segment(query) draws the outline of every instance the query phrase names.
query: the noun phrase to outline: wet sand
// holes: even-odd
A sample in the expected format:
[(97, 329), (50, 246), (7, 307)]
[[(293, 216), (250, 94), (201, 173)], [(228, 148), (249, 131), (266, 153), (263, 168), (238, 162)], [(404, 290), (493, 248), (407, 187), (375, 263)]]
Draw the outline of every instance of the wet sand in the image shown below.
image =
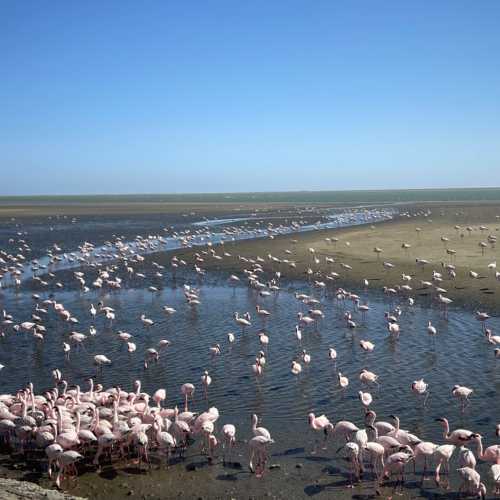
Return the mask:
[[(487, 267), (498, 259), (498, 247), (488, 242), (488, 235), (498, 236), (500, 228), (500, 205), (463, 206), (432, 207), (433, 213), (428, 217), (400, 217), (391, 221), (348, 228), (317, 231), (252, 240), (226, 243), (223, 250), (232, 255), (221, 260), (213, 258), (210, 253), (203, 255), (205, 261), (201, 267), (209, 272), (239, 273), (252, 267), (250, 260), (259, 256), (264, 259), (263, 267), (267, 271), (280, 271), (284, 279), (301, 279), (325, 281), (326, 275), (333, 272), (338, 274), (333, 286), (364, 288), (363, 281), (368, 280), (370, 289), (380, 289), (406, 284), (400, 277), (403, 273), (413, 278), (408, 284), (414, 289), (408, 295), (424, 301), (430, 301), (436, 294), (420, 282), (431, 281), (433, 270), (444, 275), (440, 286), (448, 291), (447, 296), (454, 301), (453, 306), (462, 306), (486, 309), (490, 312), (499, 312), (500, 281), (495, 279), (495, 270)], [(194, 263), (195, 254), (201, 252), (200, 248), (173, 252), (187, 262), (191, 269)], [(158, 254), (148, 258), (167, 265), (171, 257), (167, 254)], [(445, 268), (446, 263), (456, 266), (456, 279), (450, 279)], [(428, 259), (429, 265), (416, 266), (416, 259)], [(388, 269), (384, 267), (383, 262), (390, 262), (395, 267)], [(281, 260), (281, 264), (268, 258), (269, 254)], [(478, 278), (470, 278), (469, 271), (478, 273)], [(488, 243), (483, 251), (479, 245), (480, 241)], [(327, 257), (335, 259), (333, 264), (325, 262)], [(383, 250), (380, 254), (374, 252), (375, 246)], [(319, 265), (314, 262), (314, 255), (320, 259)], [(402, 248), (403, 243), (411, 245), (408, 249)], [(442, 242), (441, 237), (449, 238), (447, 242)], [(346, 268), (341, 264), (346, 264), (353, 269)], [(308, 275), (309, 268), (314, 272)], [(289, 266), (292, 261), (296, 267)], [(447, 249), (456, 253), (447, 253)]]
[[(282, 457), (274, 457), (264, 477), (260, 479), (254, 477), (248, 470), (248, 456), (235, 457), (241, 460), (225, 466), (218, 460), (216, 464), (208, 464), (206, 456), (189, 456), (185, 461), (172, 461), (168, 468), (152, 457), (152, 466), (149, 470), (145, 465), (137, 466), (131, 460), (126, 463), (103, 466), (98, 474), (93, 470), (81, 471), (77, 481), (67, 485), (66, 493), (90, 499), (123, 498), (160, 500), (167, 498), (212, 499), (305, 498), (312, 492), (316, 498), (327, 498), (334, 494), (336, 498), (351, 498), (351, 491), (339, 490), (338, 480), (333, 481), (327, 471), (319, 475), (310, 457), (295, 463), (284, 463)], [(48, 489), (54, 488), (52, 483), (43, 475), (31, 473), (18, 473), (0, 468), (1, 475), (18, 479), (33, 481)], [(373, 483), (366, 483), (353, 490), (358, 493), (374, 494)], [(316, 457), (316, 461), (324, 461), (326, 469), (332, 463), (331, 458), (327, 455)], [(246, 482), (247, 493), (242, 493), (241, 480)], [(303, 487), (304, 477), (308, 480), (307, 492)], [(298, 454), (304, 454), (304, 450), (290, 450)], [(339, 473), (337, 467), (332, 467), (332, 472)], [(349, 478), (346, 473), (346, 485)]]
[[(64, 484), (64, 494), (91, 499), (116, 499), (123, 498), (157, 500), (168, 498), (207, 499), (287, 499), (315, 497), (319, 500), (330, 498), (347, 499), (359, 496), (366, 498), (387, 497), (392, 496), (395, 483), (391, 480), (381, 487), (376, 488), (371, 472), (367, 473), (364, 480), (349, 489), (349, 462), (334, 454), (336, 446), (330, 444), (329, 450), (313, 456), (303, 448), (293, 448), (281, 453), (273, 453), (265, 474), (262, 478), (256, 478), (249, 470), (245, 443), (241, 442), (236, 446), (242, 451), (235, 452), (233, 462), (223, 465), (221, 456), (217, 457), (214, 463), (209, 464), (206, 456), (198, 454), (199, 446), (195, 445), (189, 449), (185, 458), (181, 460), (173, 458), (168, 467), (153, 452), (150, 456), (151, 467), (137, 465), (133, 459), (102, 466), (98, 472), (93, 466), (79, 467), (79, 479)], [(0, 475), (22, 481), (32, 481), (51, 492), (54, 486), (45, 474), (40, 473), (40, 464), (35, 460), (23, 461), (20, 456), (14, 467), (8, 458), (0, 468)], [(408, 481), (400, 498), (420, 497), (424, 493), (418, 477)], [(246, 484), (242, 490), (242, 480)]]

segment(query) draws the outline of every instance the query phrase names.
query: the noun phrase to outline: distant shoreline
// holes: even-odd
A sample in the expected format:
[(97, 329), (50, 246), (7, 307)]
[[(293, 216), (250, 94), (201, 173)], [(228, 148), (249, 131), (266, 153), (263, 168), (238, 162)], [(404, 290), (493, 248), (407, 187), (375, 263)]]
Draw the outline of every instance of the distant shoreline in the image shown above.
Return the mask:
[(372, 203), (395, 202), (412, 203), (435, 202), (452, 202), (493, 201), (500, 202), (500, 187), (468, 187), (466, 188), (429, 188), (407, 189), (338, 190), (304, 191), (254, 192), (190, 193), (113, 194), (73, 195), (40, 195), (0, 196), (0, 206), (63, 205), (104, 203), (109, 204), (131, 203), (135, 204), (182, 203), (326, 203)]
[(461, 188), (455, 189), (357, 191), (313, 191), (269, 193), (165, 194), (142, 195), (36, 196), (0, 196), (0, 218), (101, 215), (188, 214), (195, 211), (198, 215), (238, 214), (245, 211), (263, 211), (288, 209), (292, 207), (337, 208), (354, 208), (377, 207), (392, 205), (403, 207), (427, 207), (432, 210), (443, 207), (469, 207), (473, 205), (489, 206), (500, 205), (500, 188)]

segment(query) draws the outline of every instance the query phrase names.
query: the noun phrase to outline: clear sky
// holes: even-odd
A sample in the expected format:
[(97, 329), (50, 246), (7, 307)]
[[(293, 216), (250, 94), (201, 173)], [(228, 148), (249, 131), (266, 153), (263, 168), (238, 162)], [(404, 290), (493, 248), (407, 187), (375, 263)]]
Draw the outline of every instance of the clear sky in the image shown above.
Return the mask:
[(500, 186), (500, 0), (340, 1), (336, 0), (166, 1), (29, 1), (3, 0), (0, 4), (0, 194), (35, 194), (193, 192), (487, 186)]

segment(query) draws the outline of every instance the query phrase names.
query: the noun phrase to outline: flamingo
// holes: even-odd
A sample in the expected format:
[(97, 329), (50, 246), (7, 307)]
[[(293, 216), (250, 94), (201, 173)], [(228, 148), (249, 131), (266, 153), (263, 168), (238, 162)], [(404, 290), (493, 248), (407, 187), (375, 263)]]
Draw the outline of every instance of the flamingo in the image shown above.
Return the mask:
[(166, 460), (168, 465), (171, 451), (177, 444), (175, 439), (169, 432), (161, 430), (161, 417), (158, 416), (153, 424), (156, 431), (156, 435), (155, 437), (159, 447), (160, 451), (166, 454)]
[(428, 398), (429, 396), (428, 388), (428, 384), (424, 382), (423, 378), (415, 381), (411, 384), (411, 388), (412, 392), (420, 396), (424, 396), (423, 406), (425, 406)]
[(485, 334), (489, 343), (495, 345), (500, 345), (500, 336), (498, 335), (492, 335), (492, 333), (491, 329), (487, 328), (485, 330)]
[(371, 352), (374, 350), (375, 346), (372, 342), (365, 340), (360, 340), (359, 343), (360, 347), (366, 352)]
[(373, 400), (373, 399), (370, 393), (366, 392), (359, 391), (358, 393), (360, 401), (361, 401), (362, 405), (366, 407), (367, 408), (369, 407)]
[[(222, 428), (222, 433), (224, 437), (223, 446), (223, 452), (224, 450), (223, 459), (223, 463), (226, 464), (226, 456), (231, 457), (231, 451), (235, 444), (236, 440), (236, 427), (231, 424), (225, 424)], [(227, 455), (226, 454), (226, 450), (228, 450)]]
[(111, 360), (104, 355), (100, 355), (100, 354), (94, 356), (94, 361), (96, 365), (97, 365), (99, 369), (102, 369), (102, 366), (111, 364)]
[(63, 345), (63, 349), (66, 358), (69, 358), (69, 354), (71, 349), (71, 346), (67, 343), (64, 342)]
[(205, 370), (201, 378), (202, 383), (204, 387), (205, 399), (209, 400), (208, 399), (208, 388), (211, 384), (212, 383), (212, 379), (207, 370)]
[(260, 436), (264, 437), (268, 439), (271, 439), (271, 435), (267, 428), (263, 427), (258, 427), (259, 419), (257, 415), (256, 414), (252, 414), (252, 432), (254, 436)]
[(494, 493), (499, 496), (500, 492), (500, 465), (494, 463), (491, 467), (491, 474), (495, 485), (495, 489)]
[(398, 323), (394, 322), (390, 322), (387, 324), (387, 328), (390, 334), (397, 338), (399, 337), (400, 331), (400, 327)]
[(241, 326), (242, 332), (244, 332), (245, 327), (247, 327), (251, 326), (251, 322), (248, 319), (240, 317), (238, 312), (234, 312), (233, 317), (236, 323)]
[(54, 443), (49, 445), (45, 448), (45, 453), (48, 459), (48, 475), (50, 479), (52, 476), (52, 466), (57, 463), (57, 460), (60, 454), (64, 451), (62, 447), (58, 443)]
[(422, 441), (415, 446), (414, 451), (415, 463), (417, 462), (418, 458), (423, 457), (424, 461), (424, 467), (422, 475), (422, 482), (427, 479), (426, 475), (427, 469), (427, 461), (431, 459), (434, 455), (438, 447), (439, 446), (431, 442), (426, 441)]
[(368, 385), (373, 383), (377, 385), (378, 387), (378, 375), (368, 370), (364, 369), (362, 369), (359, 376), (360, 381), (364, 384)]
[(328, 356), (330, 360), (332, 360), (335, 364), (337, 357), (337, 351), (333, 348), (329, 348)]
[(60, 453), (57, 457), (57, 463), (59, 466), (59, 471), (56, 478), (56, 485), (60, 488), (63, 479), (65, 475), (76, 474), (75, 463), (84, 457), (81, 454), (73, 450), (67, 450)]
[[(275, 441), (273, 439), (260, 435), (253, 437), (249, 442), (250, 453), (249, 466), (251, 472), (255, 472), (256, 477), (260, 478), (264, 475), (265, 467), (268, 457), (267, 447)], [(256, 459), (256, 464), (254, 467), (254, 462)]]
[(292, 360), (291, 370), (292, 374), (297, 375), (298, 375), (302, 372), (302, 368), (301, 364), (294, 360), (293, 362)]
[(492, 445), (483, 450), (482, 437), (480, 434), (474, 434), (473, 439), (477, 444), (477, 454), (479, 459), (488, 462), (495, 464), (500, 464), (500, 444)]
[(474, 433), (468, 430), (462, 429), (457, 429), (451, 432), (450, 433), (449, 423), (446, 418), (439, 418), (435, 420), (438, 421), (442, 424), (444, 433), (443, 434), (444, 439), (449, 443), (457, 445), (466, 444), (472, 440), (474, 436)]
[(437, 333), (437, 329), (433, 326), (431, 321), (428, 322), (427, 330), (429, 334), (430, 335), (435, 336)]
[(476, 311), (476, 319), (481, 322), (482, 328), (482, 330), (485, 330), (486, 326), (486, 321), (491, 317), (485, 312)]
[(303, 324), (305, 326), (311, 325), (311, 324), (315, 323), (315, 320), (309, 316), (304, 316), (302, 312), (299, 312), (297, 316), (299, 321), (299, 323)]
[(414, 458), (414, 455), (411, 449), (406, 446), (402, 446), (404, 447), (400, 447), (400, 451), (392, 454), (387, 458), (382, 474), (381, 479), (382, 480), (395, 472), (397, 476), (397, 481), (394, 489), (396, 489), (399, 484), (404, 485), (404, 469), (406, 464)]
[(309, 365), (311, 361), (311, 355), (307, 353), (308, 352), (304, 349), (302, 352), (302, 359), (305, 365)]
[(300, 329), (299, 325), (295, 325), (295, 335), (298, 341), (301, 342), (302, 336), (302, 331)]
[(413, 447), (421, 441), (418, 437), (405, 430), (400, 429), (400, 421), (399, 417), (392, 415), (389, 416), (395, 421), (395, 430), (391, 432), (387, 435), (395, 438), (403, 445)]
[(260, 344), (266, 347), (269, 343), (269, 337), (262, 332), (259, 332), (258, 335)]
[(344, 449), (347, 451), (350, 464), (349, 474), (350, 476), (350, 482), (349, 487), (353, 488), (354, 483), (353, 478), (357, 481), (359, 480), (361, 474), (359, 456), (360, 452), (360, 448), (358, 444), (353, 442), (348, 442), (336, 451), (338, 452)]
[(212, 356), (216, 356), (221, 354), (221, 348), (220, 344), (216, 344), (215, 346), (209, 348), (210, 353)]
[(376, 428), (377, 432), (377, 436), (383, 436), (395, 431), (395, 427), (391, 423), (383, 421), (375, 421), (377, 416), (375, 412), (372, 410), (367, 409), (365, 413), (365, 425), (368, 427), (372, 426)]
[(258, 376), (262, 375), (263, 371), (263, 368), (260, 357), (256, 357), (255, 362), (256, 363), (252, 365), (252, 370), (255, 375)]
[(337, 377), (338, 375), (339, 386), (340, 384), (341, 389), (345, 390), (348, 387), (349, 383), (349, 379), (345, 376), (339, 371)]
[(455, 397), (461, 401), (461, 411), (463, 412), (465, 411), (465, 407), (468, 405), (469, 401), (469, 396), (473, 393), (473, 389), (468, 388), (468, 387), (457, 385), (455, 385), (452, 390), (452, 393), (454, 397)]
[(142, 314), (140, 318), (144, 326), (145, 327), (147, 328), (153, 325), (154, 323), (155, 322), (151, 319), (146, 317), (145, 314)]
[(347, 442), (355, 432), (359, 431), (359, 429), (356, 425), (351, 422), (347, 421), (338, 421), (333, 427), (332, 431), (335, 436), (339, 436), (344, 437)]
[(188, 410), (188, 398), (193, 396), (193, 395), (195, 391), (195, 387), (193, 384), (189, 383), (184, 383), (181, 387), (181, 392), (184, 396), (185, 400), (184, 411), (187, 412)]
[(475, 469), (477, 462), (473, 452), (468, 448), (462, 445), (459, 449), (459, 456), (458, 461), (459, 467), (469, 467)]
[(154, 392), (153, 396), (153, 400), (157, 403), (157, 407), (160, 408), (161, 408), (161, 404), (166, 398), (166, 390), (162, 388), (159, 389)]
[(485, 498), (486, 494), (486, 489), (485, 484), (481, 482), (481, 478), (479, 473), (472, 468), (468, 467), (462, 467), (457, 469), (458, 472), (462, 479), (462, 483), (459, 489), (459, 493), (465, 492), (466, 494), (473, 495), (480, 498)]
[[(320, 416), (316, 417), (314, 413), (310, 412), (308, 416), (310, 426), (313, 431), (318, 432), (322, 432), (324, 435), (324, 444), (323, 449), (326, 449), (326, 442), (328, 435), (328, 429), (334, 429), (328, 418), (324, 414)], [(316, 442), (314, 449), (312, 453), (316, 453)]]
[(263, 309), (258, 305), (256, 305), (256, 310), (258, 315), (265, 320), (266, 319), (270, 316), (270, 312), (264, 309)]

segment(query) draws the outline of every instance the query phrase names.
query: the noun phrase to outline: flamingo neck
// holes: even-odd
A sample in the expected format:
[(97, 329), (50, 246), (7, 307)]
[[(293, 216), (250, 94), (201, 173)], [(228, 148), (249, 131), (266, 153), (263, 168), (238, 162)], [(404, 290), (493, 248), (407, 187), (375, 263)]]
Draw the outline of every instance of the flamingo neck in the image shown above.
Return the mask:
[(449, 424), (447, 420), (446, 419), (443, 423), (443, 433), (444, 439), (449, 439), (450, 435), (450, 431)]
[(482, 460), (484, 459), (483, 452), (484, 454), (482, 441), (481, 437), (478, 437), (477, 440), (477, 450), (478, 458)]
[(118, 422), (118, 401), (115, 401), (114, 404), (113, 421), (113, 425), (117, 424)]
[(26, 400), (24, 397), (21, 402), (22, 418), (23, 416), (23, 418), (27, 416), (27, 407)]
[(398, 432), (399, 432), (400, 428), (400, 421), (398, 417), (396, 417), (395, 420), (395, 431)]
[(57, 411), (57, 430), (58, 434), (62, 432), (62, 414), (59, 408)]
[(95, 417), (94, 426), (94, 431), (99, 425), (100, 419), (99, 415), (99, 411), (96, 407), (94, 417)]

